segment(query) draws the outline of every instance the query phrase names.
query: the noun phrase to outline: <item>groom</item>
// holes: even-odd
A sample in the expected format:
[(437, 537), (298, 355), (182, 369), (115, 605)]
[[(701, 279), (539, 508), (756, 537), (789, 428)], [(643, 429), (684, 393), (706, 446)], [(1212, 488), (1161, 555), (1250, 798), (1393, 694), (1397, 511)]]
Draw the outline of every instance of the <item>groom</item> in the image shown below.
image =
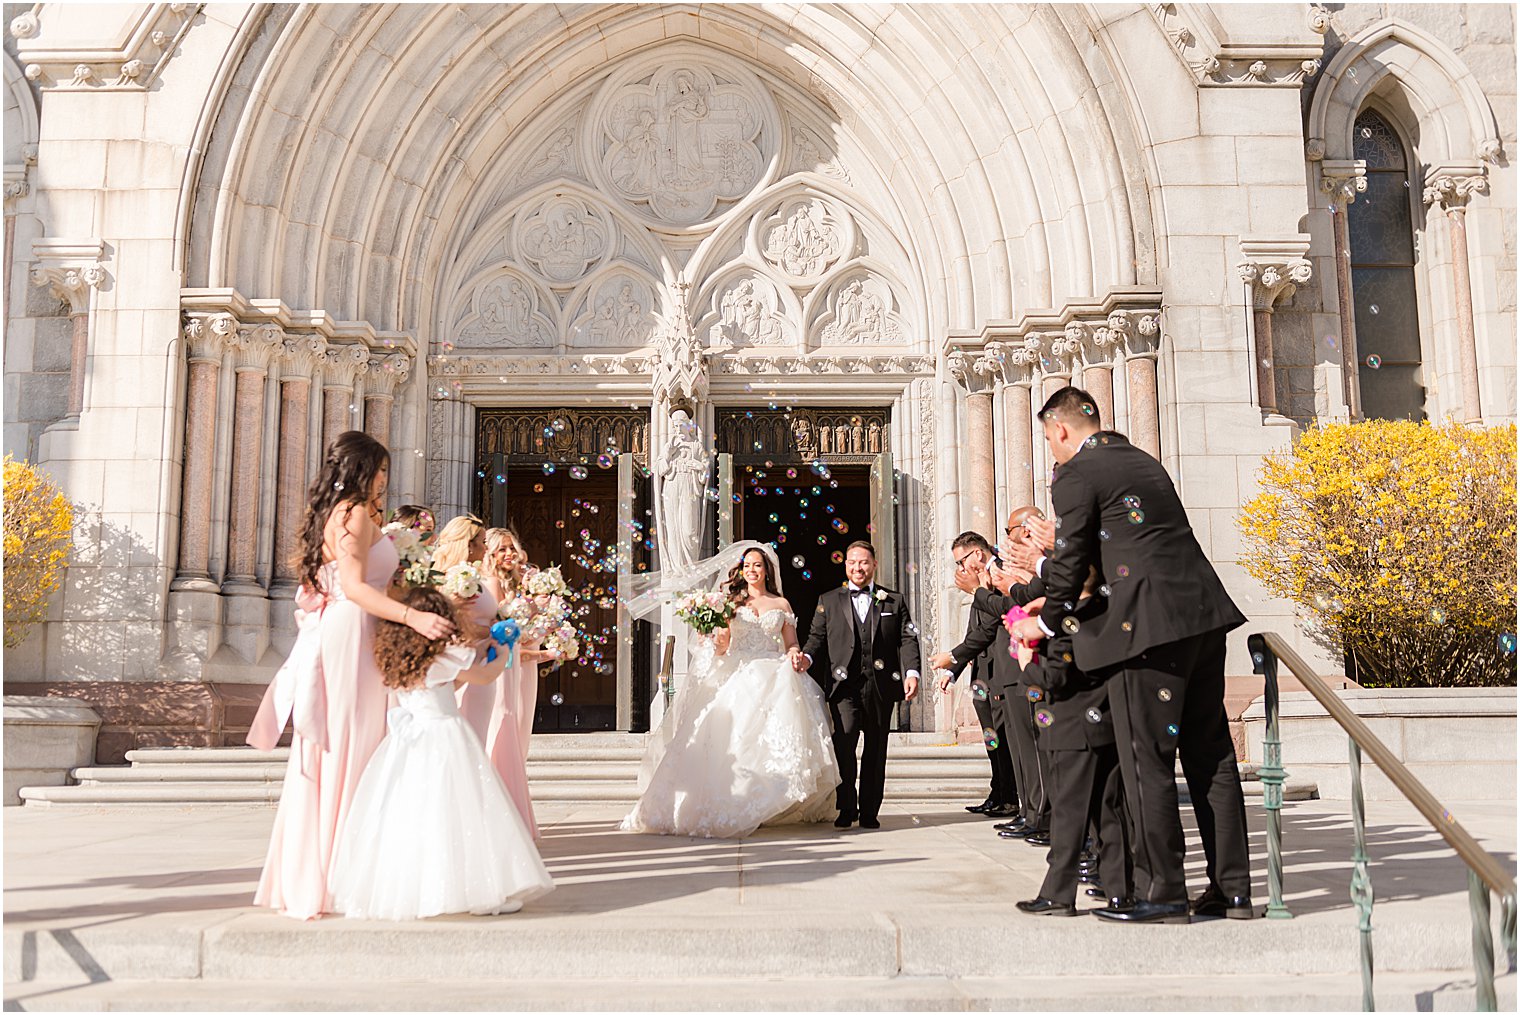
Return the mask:
[[(913, 699), (918, 692), (920, 648), (904, 597), (875, 585), (876, 557), (873, 545), (859, 540), (848, 547), (845, 559), (847, 584), (821, 596), (803, 649), (792, 648), (790, 661), (798, 672), (810, 670), (823, 686), (833, 724), (833, 743), (842, 780), (836, 794), (839, 813), (835, 827), (846, 828), (858, 818), (861, 828), (879, 829), (878, 813), (884, 796), (885, 763), (893, 704)], [(857, 797), (855, 750), (863, 733), (865, 738)]]

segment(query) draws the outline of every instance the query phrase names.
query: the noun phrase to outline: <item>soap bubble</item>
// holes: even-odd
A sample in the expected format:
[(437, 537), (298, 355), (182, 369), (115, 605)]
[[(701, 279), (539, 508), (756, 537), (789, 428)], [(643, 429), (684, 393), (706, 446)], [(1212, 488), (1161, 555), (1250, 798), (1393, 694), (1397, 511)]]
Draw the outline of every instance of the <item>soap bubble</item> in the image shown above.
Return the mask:
[(1130, 570), (1127, 565), (1119, 565), (1116, 570), (1116, 573), (1119, 578), (1124, 578), (1129, 576)]
[(571, 478), (575, 480), (584, 480), (587, 475), (587, 471), (584, 467), (578, 466), (574, 466), (569, 471)]
[(1139, 524), (1143, 523), (1145, 517), (1143, 511), (1139, 510), (1133, 510), (1128, 514), (1128, 519), (1131, 524)]
[(1123, 505), (1130, 510), (1139, 509), (1142, 505), (1141, 499), (1137, 496), (1133, 495), (1128, 495), (1123, 498)]
[(557, 470), (554, 464), (550, 462), (544, 462), (541, 468), (544, 475), (551, 475)]
[(883, 660), (877, 659), (873, 661), (873, 668), (878, 671), (885, 669), (885, 664)]
[(1112, 592), (1111, 586), (1104, 584), (1099, 586), (1098, 590), (1097, 590), (1100, 596), (1107, 597), (1111, 596)]
[(1036, 703), (1043, 699), (1043, 691), (1041, 687), (1031, 685), (1026, 690), (1026, 697), (1029, 702)]
[(1364, 361), (1367, 367), (1375, 370), (1380, 368), (1382, 364), (1381, 356), (1374, 354), (1369, 354)]
[(1080, 623), (1076, 617), (1067, 617), (1062, 622), (1062, 627), (1063, 631), (1069, 634), (1075, 634), (1079, 629)]
[(768, 517), (769, 522), (774, 523), (779, 523), (779, 514), (772, 512), (774, 513), (769, 514)]
[(1515, 633), (1504, 633), (1499, 636), (1499, 645), (1502, 651), (1508, 654), (1514, 654), (1516, 651), (1517, 641)]
[(1179, 728), (1177, 724), (1168, 724), (1166, 728), (1167, 734), (1171, 736), (1177, 736), (1179, 732)]
[(1444, 626), (1446, 622), (1446, 615), (1445, 611), (1439, 608), (1435, 608), (1430, 611), (1430, 618), (1432, 622), (1438, 626)]
[(805, 558), (800, 555), (797, 555), (792, 558), (791, 562), (794, 568), (801, 569), (806, 566)]
[(1380, 312), (1380, 307), (1376, 304), (1372, 304), (1369, 308), (1370, 312), (1374, 315), (1378, 315)]
[(970, 685), (970, 689), (972, 696), (978, 700), (986, 701), (989, 696), (987, 686), (981, 680), (973, 680)]
[(1106, 541), (1111, 538), (1111, 533), (1106, 528), (1099, 530), (1100, 539)]
[(1164, 687), (1157, 690), (1157, 698), (1162, 702), (1169, 702), (1172, 698), (1172, 693), (1170, 689)]
[(554, 693), (550, 699), (551, 703), (556, 706), (562, 705), (564, 701), (563, 695), (559, 693)]
[(1042, 727), (1048, 727), (1052, 725), (1054, 721), (1054, 715), (1047, 709), (1042, 708), (1035, 711), (1035, 721)]
[(1084, 712), (1085, 717), (1090, 723), (1097, 724), (1101, 723), (1103, 717), (1099, 708), (1095, 707), (1090, 707)]
[(831, 554), (830, 559), (831, 563), (838, 564), (842, 564), (844, 560), (844, 554), (840, 551), (836, 550)]
[(560, 418), (555, 418), (550, 425), (555, 432), (562, 432), (566, 429), (567, 425), (566, 421)]
[(988, 750), (996, 750), (1000, 744), (995, 730), (990, 728), (984, 728), (983, 733), (983, 738), (984, 744)]
[(1125, 621), (1121, 623), (1121, 629), (1125, 632), (1130, 632), (1133, 628), (1133, 624), (1129, 621)]
[(615, 461), (612, 456), (607, 454), (598, 455), (597, 463), (600, 468), (605, 469), (611, 468)]

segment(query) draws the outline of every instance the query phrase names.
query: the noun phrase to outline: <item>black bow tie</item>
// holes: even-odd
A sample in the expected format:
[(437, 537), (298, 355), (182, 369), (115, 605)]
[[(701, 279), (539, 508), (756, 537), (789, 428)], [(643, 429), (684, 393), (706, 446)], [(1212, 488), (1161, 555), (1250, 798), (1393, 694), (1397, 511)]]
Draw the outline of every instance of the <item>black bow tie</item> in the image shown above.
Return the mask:
[(857, 589), (851, 589), (851, 596), (869, 596), (871, 592), (870, 588), (861, 588)]

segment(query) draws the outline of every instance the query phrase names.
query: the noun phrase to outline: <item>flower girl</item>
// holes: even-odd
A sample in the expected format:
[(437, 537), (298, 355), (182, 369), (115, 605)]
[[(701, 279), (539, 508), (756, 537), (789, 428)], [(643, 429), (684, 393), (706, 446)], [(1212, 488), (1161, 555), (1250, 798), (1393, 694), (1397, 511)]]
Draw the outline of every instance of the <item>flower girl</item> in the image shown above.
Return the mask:
[[(474, 648), (422, 637), (404, 625), (386, 622), (377, 625), (374, 651), (386, 685), (397, 692), (397, 705), (388, 715), (389, 730), (364, 771), (340, 837), (333, 866), (333, 892), (336, 911), (352, 918), (407, 920), (452, 913), (509, 913), (552, 889), (552, 881), (523, 822), (475, 735), (458, 712), (454, 692), (457, 684), (490, 682), (500, 676), (507, 653), (477, 667)], [(451, 605), (439, 591), (424, 587), (408, 589), (401, 600), (409, 610), (436, 614), (452, 619)]]

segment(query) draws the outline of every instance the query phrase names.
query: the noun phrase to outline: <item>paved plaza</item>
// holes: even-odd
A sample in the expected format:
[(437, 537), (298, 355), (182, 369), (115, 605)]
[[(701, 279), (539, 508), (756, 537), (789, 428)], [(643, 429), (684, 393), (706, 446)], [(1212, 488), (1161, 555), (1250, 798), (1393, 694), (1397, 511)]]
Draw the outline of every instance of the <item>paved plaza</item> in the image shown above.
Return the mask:
[[(890, 807), (876, 832), (817, 826), (768, 829), (739, 842), (621, 834), (616, 804), (542, 806), (543, 852), (558, 889), (520, 914), (495, 918), (449, 917), (402, 925), (329, 919), (303, 924), (250, 907), (274, 811), (267, 807), (11, 808), (5, 814), (5, 998), (7, 1010), (256, 1009), (1127, 1009), (1358, 1008), (1356, 915), (1348, 896), (1352, 836), (1347, 802), (1314, 800), (1285, 805), (1289, 921), (1200, 921), (1186, 927), (1117, 927), (1092, 919), (1024, 918), (1012, 904), (1037, 893), (1045, 851), (996, 839), (988, 822), (955, 809)], [(1373, 918), (1380, 1007), (1472, 1008), (1471, 938), (1465, 869), (1433, 831), (1403, 803), (1370, 804), (1368, 835), (1377, 903)], [(1458, 819), (1508, 865), (1515, 857), (1515, 805), (1486, 802), (1454, 806)], [(1250, 805), (1257, 902), (1266, 902), (1263, 811)], [(1514, 1006), (1513, 974), (1501, 979), (1500, 1002)], [(1201, 856), (1194, 853), (1189, 878), (1201, 882)]]

